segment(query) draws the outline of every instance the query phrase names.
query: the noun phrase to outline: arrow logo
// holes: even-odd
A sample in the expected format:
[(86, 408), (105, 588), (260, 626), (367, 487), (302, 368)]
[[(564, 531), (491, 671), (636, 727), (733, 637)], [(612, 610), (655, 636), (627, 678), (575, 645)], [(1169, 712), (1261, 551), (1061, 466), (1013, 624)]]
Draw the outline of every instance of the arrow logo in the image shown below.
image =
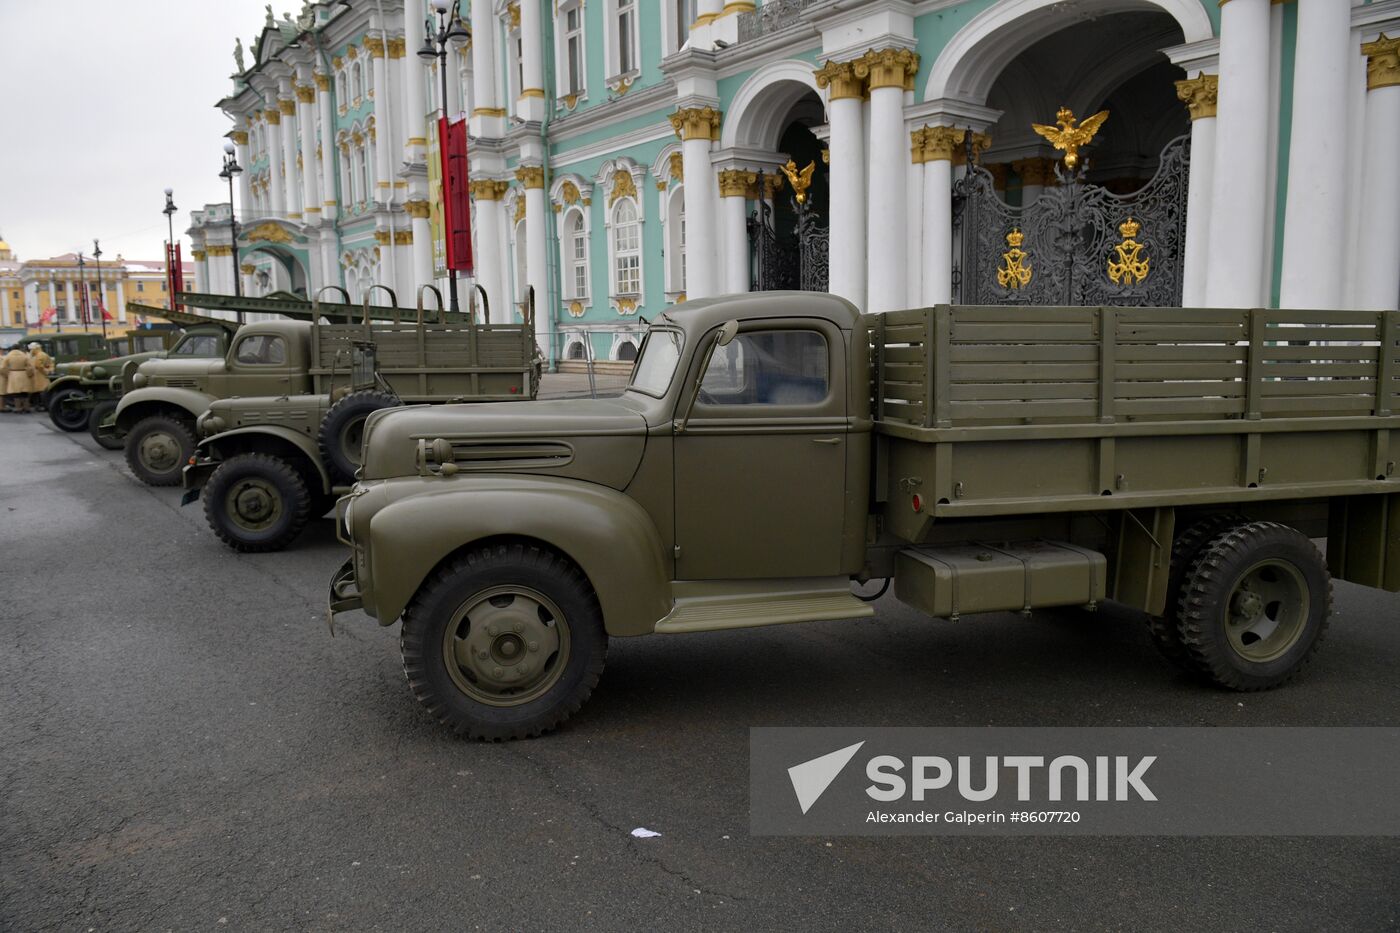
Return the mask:
[(864, 741), (790, 767), (788, 773), (803, 815), (811, 808), (834, 781), (864, 743)]

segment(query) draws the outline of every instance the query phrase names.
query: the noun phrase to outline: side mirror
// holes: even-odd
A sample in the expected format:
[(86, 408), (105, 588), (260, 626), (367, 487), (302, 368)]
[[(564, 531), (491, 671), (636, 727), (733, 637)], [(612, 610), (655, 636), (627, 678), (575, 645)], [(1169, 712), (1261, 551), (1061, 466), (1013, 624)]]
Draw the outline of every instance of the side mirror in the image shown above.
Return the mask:
[(739, 323), (737, 319), (731, 319), (721, 326), (715, 342), (715, 346), (722, 347), (727, 346), (735, 337), (739, 328)]

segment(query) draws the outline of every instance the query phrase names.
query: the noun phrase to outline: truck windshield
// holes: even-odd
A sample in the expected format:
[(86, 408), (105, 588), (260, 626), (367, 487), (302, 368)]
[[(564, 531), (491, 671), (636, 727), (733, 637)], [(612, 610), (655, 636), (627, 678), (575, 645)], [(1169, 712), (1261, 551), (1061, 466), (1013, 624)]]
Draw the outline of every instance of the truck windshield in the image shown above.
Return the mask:
[(647, 394), (659, 397), (665, 394), (671, 382), (679, 360), (684, 337), (680, 331), (664, 328), (652, 328), (648, 333), (640, 352), (629, 387)]

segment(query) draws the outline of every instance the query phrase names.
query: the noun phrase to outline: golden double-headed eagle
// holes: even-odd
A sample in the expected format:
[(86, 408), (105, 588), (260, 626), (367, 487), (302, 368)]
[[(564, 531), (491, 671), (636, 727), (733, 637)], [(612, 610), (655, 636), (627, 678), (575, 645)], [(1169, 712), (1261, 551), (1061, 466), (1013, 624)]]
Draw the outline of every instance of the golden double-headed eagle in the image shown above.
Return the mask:
[(790, 159), (785, 165), (780, 166), (792, 186), (798, 204), (804, 204), (806, 200), (806, 193), (811, 183), (812, 176), (815, 169), (815, 162), (810, 162), (808, 166), (799, 171), (794, 160)]
[(1070, 109), (1062, 106), (1056, 114), (1057, 125), (1032, 124), (1033, 131), (1048, 140), (1057, 150), (1065, 151), (1064, 162), (1067, 169), (1074, 170), (1078, 161), (1078, 149), (1090, 142), (1109, 115), (1108, 111), (1101, 111), (1076, 123), (1076, 118)]

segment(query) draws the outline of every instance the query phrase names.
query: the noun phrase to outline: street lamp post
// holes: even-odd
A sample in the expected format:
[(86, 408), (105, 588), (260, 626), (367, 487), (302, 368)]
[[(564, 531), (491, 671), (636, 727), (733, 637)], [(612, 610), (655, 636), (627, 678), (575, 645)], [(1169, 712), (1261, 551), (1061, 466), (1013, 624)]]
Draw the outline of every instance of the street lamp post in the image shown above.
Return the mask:
[(176, 308), (176, 291), (177, 285), (183, 287), (183, 282), (177, 283), (173, 275), (173, 263), (175, 244), (173, 233), (173, 215), (177, 209), (173, 201), (173, 189), (167, 186), (164, 190), (165, 200), (165, 206), (161, 212), (167, 217), (168, 227), (168, 236), (166, 256), (167, 274), (167, 307), (172, 310)]
[[(235, 146), (231, 141), (226, 141), (223, 148), (224, 152), (223, 166), (219, 176), (227, 181), (229, 190), (231, 242), (232, 249), (234, 294), (238, 297), (242, 296), (239, 251), (237, 242), (238, 236), (238, 227), (234, 207), (234, 178), (244, 170), (236, 161)], [(237, 320), (241, 325), (244, 321), (244, 313), (240, 309), (237, 313)]]
[[(447, 53), (450, 42), (470, 40), (470, 34), (463, 24), (460, 15), (459, 0), (449, 3), (445, 0), (433, 0), (433, 6), (437, 19), (436, 29), (432, 17), (425, 20), (425, 42), (416, 54), (426, 63), (437, 62), (440, 79), (441, 111), (445, 121), (447, 114)], [(460, 311), (455, 270), (448, 268), (448, 277), (450, 310), (455, 313)], [(441, 174), (445, 182), (446, 175), (445, 140), (438, 140), (440, 158), (443, 162)], [(451, 231), (444, 231), (445, 236), (451, 236)]]
[(97, 301), (97, 313), (101, 322), (102, 332), (105, 340), (107, 336), (106, 317), (104, 310), (104, 297), (101, 276), (100, 260), (102, 253), (98, 239), (94, 238), (94, 256), (96, 263), (96, 280), (98, 296)]

